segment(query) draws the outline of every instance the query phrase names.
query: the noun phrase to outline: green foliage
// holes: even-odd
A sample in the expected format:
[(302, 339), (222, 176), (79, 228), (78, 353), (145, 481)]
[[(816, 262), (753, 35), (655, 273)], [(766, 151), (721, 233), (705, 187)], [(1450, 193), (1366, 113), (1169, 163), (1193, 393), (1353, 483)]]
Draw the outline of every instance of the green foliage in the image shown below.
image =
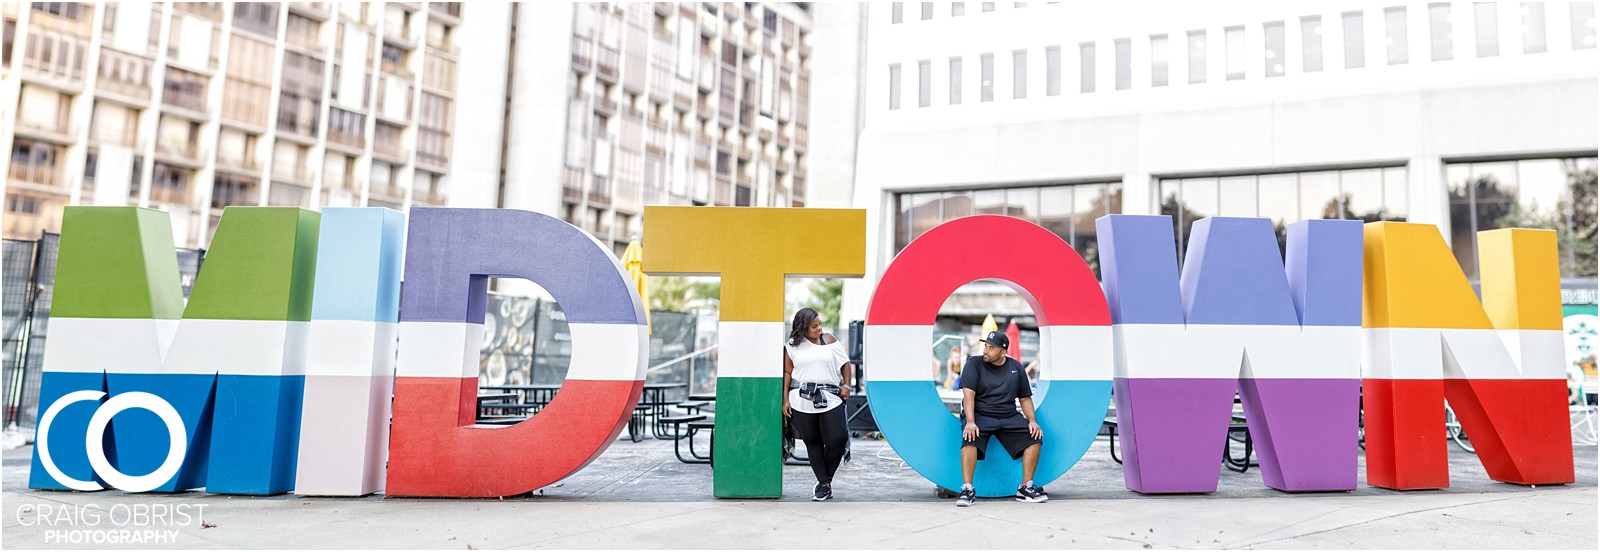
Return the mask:
[(686, 312), (692, 309), (691, 303), (698, 300), (708, 300), (715, 301), (720, 298), (720, 281), (708, 281), (696, 282), (687, 277), (675, 276), (660, 277), (656, 276), (648, 276), (649, 292), (649, 310)]
[(844, 286), (844, 282), (840, 279), (832, 278), (824, 278), (811, 281), (809, 290), (813, 297), (805, 305), (817, 311), (822, 326), (828, 328), (838, 328)]

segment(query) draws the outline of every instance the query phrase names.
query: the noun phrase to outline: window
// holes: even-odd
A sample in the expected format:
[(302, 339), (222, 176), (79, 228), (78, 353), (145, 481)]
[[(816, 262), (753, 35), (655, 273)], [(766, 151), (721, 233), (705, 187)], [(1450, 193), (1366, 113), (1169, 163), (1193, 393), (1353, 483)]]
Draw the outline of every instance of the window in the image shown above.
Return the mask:
[(1131, 88), (1131, 39), (1116, 39), (1114, 43), (1115, 67), (1115, 86), (1117, 90), (1126, 90)]
[(1430, 24), (1431, 56), (1432, 61), (1446, 61), (1453, 59), (1453, 46), (1451, 12), (1451, 6), (1447, 3), (1430, 3), (1428, 7)]
[(962, 58), (958, 57), (953, 57), (949, 59), (949, 105), (959, 105), (962, 101)]
[(1226, 50), (1226, 80), (1239, 80), (1245, 78), (1245, 32), (1243, 27), (1237, 26), (1224, 29), (1224, 34)]
[(1204, 83), (1206, 79), (1206, 60), (1207, 56), (1206, 31), (1202, 30), (1192, 30), (1187, 32), (1188, 50), (1188, 83), (1193, 84)]
[(990, 12), (994, 11), (995, 7), (995, 2), (982, 2), (981, 5), (981, 11), (986, 12)]
[(1150, 36), (1151, 73), (1151, 87), (1162, 87), (1168, 85), (1168, 76), (1169, 66), (1168, 37), (1164, 34)]
[(1046, 81), (1046, 96), (1056, 96), (1060, 94), (1060, 75), (1061, 71), (1060, 62), (1060, 50), (1059, 46), (1050, 46), (1045, 49)]
[(1322, 28), (1320, 16), (1307, 16), (1300, 19), (1302, 39), (1303, 61), (1302, 66), (1303, 72), (1320, 72), (1323, 68), (1323, 53)]
[(1381, 220), (1406, 221), (1406, 167), (1392, 167), (1346, 170), (1334, 170), (1214, 177), (1161, 179), (1158, 183), (1157, 198), (1161, 214), (1172, 216), (1176, 228), (1175, 235), (1181, 260), (1194, 222), (1208, 216), (1262, 217), (1271, 220), (1276, 231), (1281, 252), (1285, 246), (1287, 225), (1305, 219), (1342, 219), (1372, 222)]
[(1080, 43), (1080, 93), (1091, 93), (1095, 91), (1095, 44), (1091, 42)]
[(1364, 30), (1364, 18), (1362, 12), (1344, 12), (1342, 16), (1344, 31), (1343, 35), (1344, 39), (1345, 69), (1355, 69), (1365, 67)]
[(980, 69), (981, 73), (981, 79), (980, 86), (982, 102), (988, 102), (993, 101), (994, 97), (993, 93), (994, 77), (994, 63), (992, 54), (983, 54), (980, 59), (981, 65)]
[(1263, 27), (1265, 43), (1265, 73), (1267, 77), (1282, 77), (1285, 73), (1285, 62), (1286, 58), (1284, 22), (1267, 22)]
[(1478, 58), (1494, 57), (1499, 55), (1497, 4), (1489, 2), (1474, 2), (1476, 33), (1476, 52)]
[(965, 9), (964, 2), (953, 2), (951, 5), (951, 16), (961, 16), (965, 14)]
[(901, 81), (901, 66), (898, 64), (891, 64), (889, 68), (889, 110), (898, 110), (900, 107)]
[(934, 4), (931, 2), (921, 2), (921, 20), (930, 20), (933, 18), (934, 8)]
[(1026, 98), (1027, 92), (1027, 55), (1026, 50), (1015, 50), (1013, 53), (1013, 99), (1022, 99)]
[(233, 23), (235, 28), (244, 30), (268, 37), (276, 38), (276, 27), (278, 11), (278, 3), (272, 2), (239, 2), (234, 5), (234, 12)]
[(1523, 50), (1524, 54), (1542, 53), (1547, 51), (1545, 4), (1541, 2), (1523, 2), (1521, 6), (1523, 33)]
[(1392, 7), (1385, 10), (1387, 54), (1388, 65), (1399, 65), (1407, 63), (1409, 46), (1407, 32), (1406, 7)]
[(1554, 229), (1558, 234), (1560, 275), (1564, 278), (1596, 276), (1595, 214), (1593, 205), (1596, 182), (1596, 157), (1582, 157), (1469, 163), (1447, 163), (1445, 169), (1448, 190), (1452, 247), (1464, 273), (1471, 279), (1478, 275), (1477, 232), (1512, 227)]
[(8, 18), (3, 21), (3, 47), (0, 47), (0, 62), (9, 68), (12, 55), (16, 32), (16, 22)]
[(1038, 224), (1072, 245), (1098, 274), (1098, 247), (1094, 221), (1105, 214), (1122, 213), (1122, 184), (1118, 182), (1095, 182), (1079, 184), (1019, 187), (998, 189), (969, 189), (897, 194), (894, 233), (895, 250), (899, 251), (916, 238), (941, 223), (976, 214), (1005, 215)]
[(929, 107), (931, 104), (931, 61), (927, 60), (918, 61), (919, 79), (919, 90), (918, 107)]
[(211, 203), (212, 210), (221, 210), (229, 206), (252, 206), (259, 205), (258, 185), (256, 179), (243, 177), (219, 172), (214, 179)]
[(892, 13), (891, 20), (892, 24), (898, 24), (903, 22), (903, 2), (892, 2)]
[(1572, 46), (1573, 50), (1596, 48), (1596, 30), (1595, 7), (1594, 2), (1572, 2), (1570, 5)]

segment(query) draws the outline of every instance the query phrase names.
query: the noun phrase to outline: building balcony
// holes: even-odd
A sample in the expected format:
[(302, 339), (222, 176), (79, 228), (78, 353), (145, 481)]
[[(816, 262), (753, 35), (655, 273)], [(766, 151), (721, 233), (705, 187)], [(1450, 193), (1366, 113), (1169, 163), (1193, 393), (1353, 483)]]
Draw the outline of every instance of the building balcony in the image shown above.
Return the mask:
[(204, 152), (198, 143), (192, 142), (187, 143), (159, 142), (156, 148), (156, 152), (159, 159), (192, 167), (197, 167), (203, 164)]
[(308, 186), (313, 182), (316, 172), (304, 163), (298, 163), (291, 167), (279, 166), (274, 167), (272, 174), (274, 180), (282, 181), (301, 185)]
[(808, 136), (808, 132), (805, 126), (801, 126), (797, 125), (794, 130), (795, 137), (794, 144), (794, 149), (798, 152), (804, 153), (807, 148)]
[(33, 119), (25, 116), (16, 118), (16, 134), (63, 144), (70, 144), (76, 142), (76, 127), (70, 123), (69, 118), (64, 115), (58, 117)]
[(413, 50), (418, 46), (415, 38), (411, 35), (409, 27), (398, 25), (385, 25), (383, 38), (385, 43), (407, 50)]
[(319, 21), (325, 21), (330, 17), (329, 2), (290, 2), (289, 7), (291, 12)]
[(587, 199), (590, 206), (602, 207), (609, 206), (611, 202), (611, 197), (609, 189), (609, 184), (606, 178), (597, 175), (592, 178), (596, 187), (588, 191), (587, 195)]
[(327, 141), (331, 144), (344, 146), (352, 149), (358, 152), (365, 148), (365, 137), (360, 133), (344, 131), (329, 127), (327, 134)]
[(605, 96), (600, 96), (595, 98), (594, 105), (594, 112), (608, 117), (616, 114), (618, 106), (617, 101)]
[(430, 17), (435, 18), (450, 24), (456, 24), (460, 22), (462, 10), (461, 2), (429, 2)]
[(777, 145), (781, 148), (788, 148), (792, 143), (789, 132), (780, 130), (780, 131), (776, 133), (776, 139)]
[(772, 130), (761, 126), (757, 131), (757, 135), (759, 140), (764, 143), (773, 141), (774, 134)]
[(595, 73), (597, 78), (608, 83), (613, 84), (618, 83), (618, 65), (620, 57), (620, 53), (617, 48), (605, 45), (599, 45), (597, 49), (596, 60), (596, 69)]
[(374, 182), (372, 183), (368, 192), (369, 197), (375, 197), (394, 202), (398, 202), (404, 199), (405, 195), (405, 189), (392, 183), (388, 184), (382, 184)]
[(374, 141), (373, 148), (373, 152), (375, 156), (397, 164), (403, 164), (409, 156), (409, 151), (405, 148), (397, 141), (392, 142), (386, 141)]
[(687, 112), (694, 109), (695, 94), (692, 90), (693, 86), (680, 81), (678, 86), (673, 93), (673, 106), (680, 111)]
[(592, 52), (593, 44), (590, 38), (574, 36), (571, 41), (572, 45), (572, 64), (573, 70), (582, 73), (587, 73), (592, 70), (593, 63)]
[(244, 156), (238, 156), (219, 154), (217, 157), (217, 164), (218, 168), (238, 172), (243, 172), (254, 173), (258, 171), (259, 165), (254, 157), (246, 155)]
[(812, 48), (809, 42), (801, 42), (799, 45), (799, 55), (802, 59), (806, 59), (811, 57), (812, 52)]
[(582, 168), (564, 167), (562, 186), (563, 200), (570, 203), (577, 203), (581, 202), (584, 192), (583, 193), (584, 172)]

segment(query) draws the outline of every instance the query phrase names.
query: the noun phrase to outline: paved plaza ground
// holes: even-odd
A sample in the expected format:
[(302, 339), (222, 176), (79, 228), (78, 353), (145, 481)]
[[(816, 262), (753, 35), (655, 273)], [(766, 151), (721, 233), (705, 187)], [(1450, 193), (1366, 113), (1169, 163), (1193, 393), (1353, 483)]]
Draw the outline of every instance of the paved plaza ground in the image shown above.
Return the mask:
[[(1576, 449), (1577, 482), (1572, 485), (1532, 488), (1490, 481), (1474, 456), (1451, 446), (1451, 489), (1432, 491), (1398, 492), (1363, 486), (1352, 492), (1289, 494), (1262, 487), (1259, 472), (1220, 471), (1219, 491), (1207, 495), (1143, 496), (1127, 490), (1102, 438), (1080, 463), (1049, 488), (1050, 502), (1026, 505), (1007, 499), (984, 500), (968, 509), (936, 496), (933, 485), (903, 466), (883, 440), (854, 439), (854, 457), (838, 473), (834, 502), (816, 503), (807, 500), (813, 480), (808, 467), (786, 466), (783, 500), (729, 500), (711, 498), (711, 468), (677, 462), (670, 441), (618, 442), (591, 465), (566, 480), (531, 496), (466, 500), (382, 498), (328, 499), (217, 496), (194, 492), (172, 495), (135, 495), (114, 491), (86, 493), (28, 491), (30, 446), (3, 453), (4, 548), (719, 548), (835, 549), (840, 548), (1296, 548), (1526, 548), (1597, 549), (1599, 528), (1595, 446)], [(160, 528), (171, 542), (135, 544), (60, 543), (75, 530), (115, 530), (140, 510), (199, 515), (171, 515)], [(102, 512), (98, 525), (88, 527), (81, 516), (63, 521), (63, 512)], [(54, 522), (39, 520), (41, 511), (49, 511)]]

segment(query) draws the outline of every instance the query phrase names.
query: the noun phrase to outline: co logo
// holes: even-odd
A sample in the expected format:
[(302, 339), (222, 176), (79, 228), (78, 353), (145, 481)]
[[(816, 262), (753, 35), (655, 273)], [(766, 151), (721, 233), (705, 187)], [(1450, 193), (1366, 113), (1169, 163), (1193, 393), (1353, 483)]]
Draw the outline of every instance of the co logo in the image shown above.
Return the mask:
[[(115, 488), (130, 492), (145, 492), (155, 489), (176, 475), (187, 452), (186, 429), (180, 416), (170, 403), (155, 395), (143, 392), (129, 392), (116, 395), (100, 406), (90, 419), (85, 437), (87, 455), (95, 474)], [(147, 475), (131, 476), (118, 471), (107, 459), (103, 444), (103, 436), (112, 417), (125, 410), (133, 408), (143, 409), (155, 414), (165, 423), (170, 437), (170, 447), (167, 457), (157, 469)], [(84, 390), (70, 393), (53, 403), (46, 411), (40, 422), (37, 434), (36, 447), (42, 466), (56, 481), (73, 490), (86, 491), (103, 490), (102, 486), (93, 481), (76, 480), (68, 476), (57, 467), (50, 456), (48, 441), (51, 424), (62, 409), (74, 403), (82, 401), (97, 401), (106, 394), (101, 391)]]

